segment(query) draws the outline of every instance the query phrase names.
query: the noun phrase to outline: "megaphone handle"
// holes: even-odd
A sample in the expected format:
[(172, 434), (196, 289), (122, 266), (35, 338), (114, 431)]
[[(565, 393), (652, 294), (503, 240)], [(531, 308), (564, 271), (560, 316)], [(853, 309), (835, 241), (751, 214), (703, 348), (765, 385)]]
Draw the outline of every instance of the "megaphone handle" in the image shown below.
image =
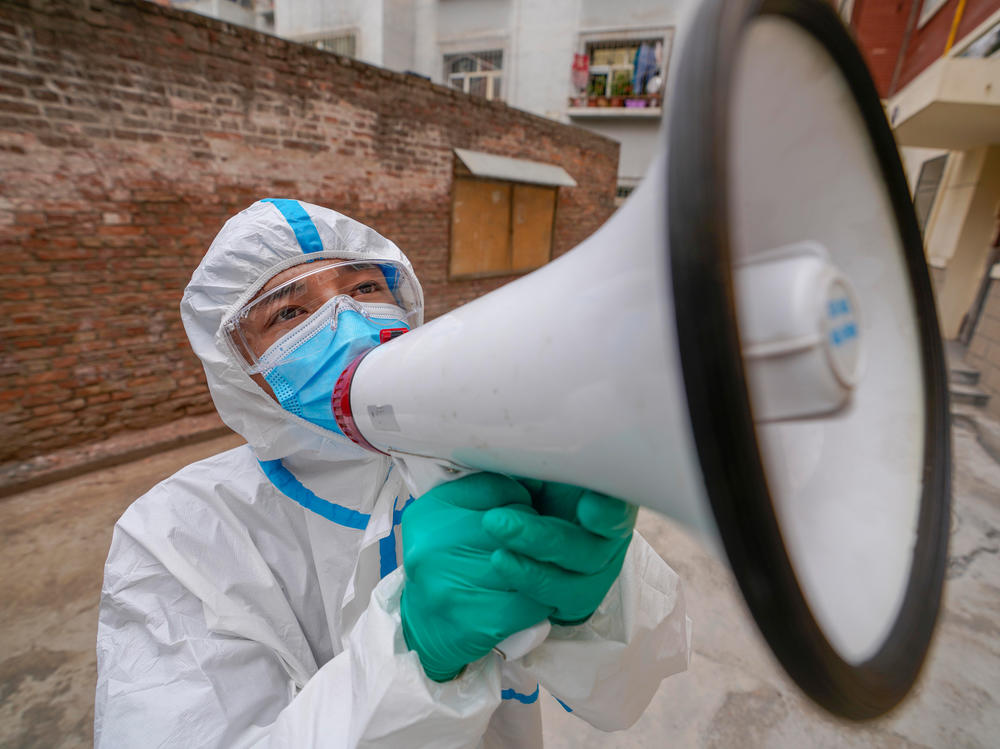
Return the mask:
[(458, 479), (477, 471), (447, 461), (401, 453), (390, 450), (389, 454), (393, 459), (396, 467), (407, 486), (413, 496), (418, 498), (432, 489), (444, 483)]
[[(419, 497), (439, 485), (457, 479), (475, 472), (474, 470), (445, 461), (420, 456), (416, 456), (390, 451), (391, 457), (413, 496)], [(504, 660), (515, 660), (524, 656), (543, 642), (552, 628), (547, 619), (537, 624), (513, 634), (496, 645), (493, 650)]]
[(551, 625), (548, 620), (544, 620), (539, 623), (511, 635), (496, 645), (493, 649), (505, 660), (516, 660), (526, 655), (544, 642), (551, 630)]

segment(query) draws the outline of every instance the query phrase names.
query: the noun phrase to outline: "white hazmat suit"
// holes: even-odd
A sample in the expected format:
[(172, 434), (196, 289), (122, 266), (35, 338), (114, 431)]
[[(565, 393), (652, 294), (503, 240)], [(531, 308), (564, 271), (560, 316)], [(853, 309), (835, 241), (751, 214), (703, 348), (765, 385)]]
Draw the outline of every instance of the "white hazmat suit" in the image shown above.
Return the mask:
[(687, 668), (691, 632), (678, 577), (636, 533), (620, 576), (595, 614), (583, 625), (553, 628), (545, 642), (519, 661), (504, 662), (494, 653), (468, 666), (458, 678), (441, 684), (428, 679), (401, 633), (399, 602), (404, 581), (398, 528), (403, 508), (412, 498), (390, 460), (283, 410), (246, 373), (221, 335), (222, 324), (277, 272), (311, 258), (394, 260), (413, 272), (399, 248), (369, 228), (328, 209), (294, 201), (258, 202), (229, 221), (217, 236), (184, 293), (180, 311), (192, 346), (202, 361), (219, 415), (249, 444), (190, 465), (137, 499), (117, 523), (106, 567), (100, 609), (95, 731), (96, 747), (489, 747), (541, 747), (540, 684), (577, 715), (605, 731), (630, 726), (642, 713), (664, 677)]

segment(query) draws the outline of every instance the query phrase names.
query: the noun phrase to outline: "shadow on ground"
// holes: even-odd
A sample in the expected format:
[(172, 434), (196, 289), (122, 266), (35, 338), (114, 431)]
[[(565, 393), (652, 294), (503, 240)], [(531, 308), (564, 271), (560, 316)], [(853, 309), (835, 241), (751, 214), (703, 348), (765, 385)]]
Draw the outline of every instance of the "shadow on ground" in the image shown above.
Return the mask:
[[(543, 696), (546, 742), (550, 749), (600, 749), (648, 747), (766, 748), (839, 747), (993, 747), (1000, 732), (1000, 589), (1000, 467), (986, 455), (969, 429), (955, 428), (955, 508), (946, 603), (931, 658), (913, 694), (902, 707), (887, 717), (859, 726), (844, 724), (819, 711), (797, 691), (774, 661), (747, 616), (727, 568), (676, 526), (644, 510), (640, 515), (639, 529), (683, 577), (694, 628), (694, 654), (689, 671), (665, 681), (645, 714), (628, 732), (603, 734), (567, 713), (551, 697)], [(66, 749), (91, 746), (97, 606), (103, 567), (114, 523), (131, 501), (182, 466), (240, 443), (231, 435), (28, 491), (0, 500), (0, 601), (0, 636), (4, 653), (0, 662), (0, 747)]]

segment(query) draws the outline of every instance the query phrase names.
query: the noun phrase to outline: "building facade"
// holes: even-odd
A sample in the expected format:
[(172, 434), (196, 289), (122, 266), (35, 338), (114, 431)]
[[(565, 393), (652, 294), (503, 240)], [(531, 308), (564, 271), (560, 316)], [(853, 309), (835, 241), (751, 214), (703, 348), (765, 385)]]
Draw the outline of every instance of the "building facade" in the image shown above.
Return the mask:
[(943, 336), (968, 348), (965, 358), (982, 372), (981, 387), (992, 396), (990, 410), (1000, 415), (1000, 297), (1000, 264), (1000, 255), (995, 247), (1000, 208), (1000, 0), (909, 0), (892, 4), (876, 0), (854, 0), (847, 14), (886, 106), (909, 178), (937, 298)]
[(409, 72), (474, 95), (501, 100), (518, 109), (588, 129), (621, 143), (617, 196), (621, 199), (639, 182), (657, 149), (665, 84), (678, 16), (686, 0), (621, 0), (612, 4), (601, 0), (311, 0), (172, 0), (174, 5), (268, 31), (276, 35), (399, 72)]

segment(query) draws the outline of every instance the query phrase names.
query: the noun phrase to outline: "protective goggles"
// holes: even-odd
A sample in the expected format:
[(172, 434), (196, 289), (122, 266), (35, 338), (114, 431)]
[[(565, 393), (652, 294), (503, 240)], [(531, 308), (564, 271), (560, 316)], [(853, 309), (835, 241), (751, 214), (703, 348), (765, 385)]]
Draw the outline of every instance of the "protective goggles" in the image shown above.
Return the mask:
[(387, 321), (398, 322), (411, 329), (418, 323), (421, 310), (420, 298), (408, 272), (401, 264), (391, 261), (367, 262), (331, 260), (318, 260), (281, 271), (263, 287), (262, 291), (224, 324), (223, 332), (249, 374), (265, 372), (281, 363), (292, 360), (304, 342), (324, 326), (336, 327), (340, 310), (347, 307), (381, 324)]

